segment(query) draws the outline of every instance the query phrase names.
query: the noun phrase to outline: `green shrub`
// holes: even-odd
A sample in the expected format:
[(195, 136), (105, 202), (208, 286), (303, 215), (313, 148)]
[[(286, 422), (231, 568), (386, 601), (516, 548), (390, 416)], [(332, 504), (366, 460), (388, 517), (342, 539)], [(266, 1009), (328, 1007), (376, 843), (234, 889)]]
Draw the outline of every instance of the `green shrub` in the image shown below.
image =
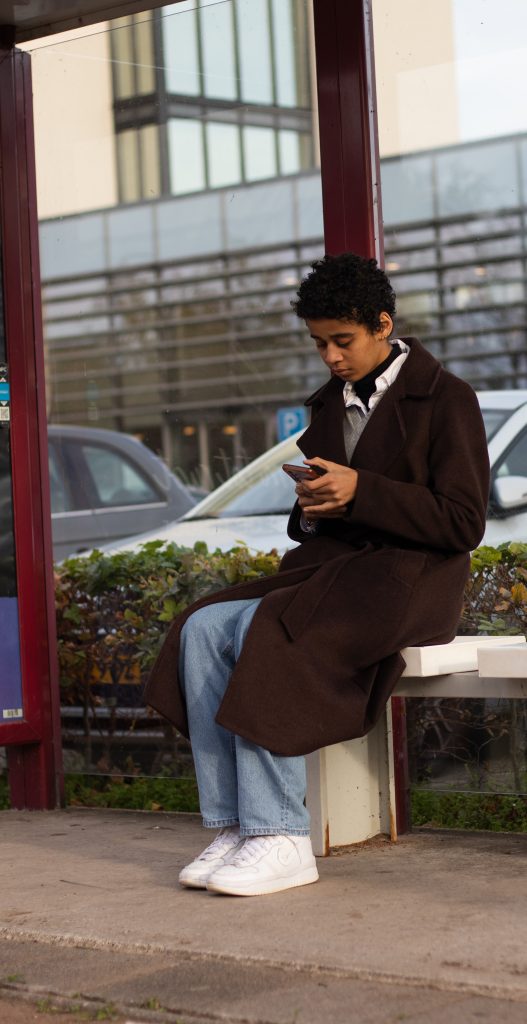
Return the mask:
[(244, 545), (227, 552), (209, 552), (205, 544), (197, 543), (191, 550), (168, 543), (155, 541), (143, 545), (139, 551), (105, 555), (97, 551), (85, 558), (68, 559), (56, 569), (56, 606), (60, 677), (63, 701), (82, 704), (95, 684), (129, 684), (143, 682), (157, 654), (168, 626), (172, 619), (194, 601), (227, 586), (276, 573), (280, 559), (276, 552), (251, 554)]
[(80, 806), (158, 811), (198, 812), (199, 808), (197, 785), (194, 778), (165, 779), (161, 778), (108, 778), (85, 775), (66, 775), (65, 780), (65, 793), (68, 806)]
[(521, 543), (502, 544), (498, 548), (482, 547), (472, 553), (470, 577), (466, 587), (464, 607), (459, 632), (492, 635), (527, 634), (527, 544)]
[(527, 796), (511, 795), (451, 793), (434, 793), (429, 791), (413, 790), (411, 794), (411, 817), (413, 825), (435, 828), (520, 832), (527, 832)]

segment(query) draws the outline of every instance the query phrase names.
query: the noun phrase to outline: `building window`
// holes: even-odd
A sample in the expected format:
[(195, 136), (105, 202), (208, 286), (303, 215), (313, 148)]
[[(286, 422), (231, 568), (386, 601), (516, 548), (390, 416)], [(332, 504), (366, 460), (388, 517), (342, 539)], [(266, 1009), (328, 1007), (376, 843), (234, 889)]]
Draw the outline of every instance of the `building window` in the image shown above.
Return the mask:
[(163, 8), (161, 14), (161, 26), (163, 46), (165, 83), (167, 91), (171, 93), (196, 96), (201, 93), (199, 58), (198, 31), (196, 11), (196, 0), (181, 0), (183, 1)]
[(179, 194), (192, 192), (204, 189), (206, 185), (206, 180), (202, 124), (196, 120), (180, 118), (182, 119), (171, 119), (168, 124), (168, 135), (171, 190), (173, 194)]
[(159, 196), (161, 192), (159, 130), (157, 125), (146, 125), (141, 128), (122, 131), (116, 136), (119, 185), (121, 201), (132, 202), (147, 198), (154, 198)]
[(238, 94), (234, 31), (233, 8), (232, 3), (221, 3), (208, 6), (202, 1), (199, 12), (199, 24), (202, 43), (204, 90), (205, 95), (212, 98), (231, 100), (236, 99)]
[(220, 187), (239, 182), (241, 178), (240, 134), (238, 126), (211, 122), (206, 125), (206, 132), (209, 178), (210, 187)]
[(112, 23), (111, 44), (112, 50), (114, 93), (116, 100), (122, 100), (153, 93), (156, 87), (155, 72), (155, 56), (152, 19), (144, 14), (120, 19)]
[(245, 179), (251, 181), (276, 176), (277, 171), (276, 164), (276, 133), (270, 128), (244, 127), (243, 132), (243, 143), (245, 170)]
[(312, 166), (312, 154), (306, 0), (182, 0), (155, 11), (118, 20), (111, 34), (114, 88), (114, 107), (121, 201), (128, 202), (165, 194), (182, 194), (299, 172)]
[(237, 24), (237, 34), (240, 59), (241, 99), (249, 103), (268, 104), (274, 103), (273, 86), (271, 42), (270, 37), (267, 0), (239, 0), (235, 8)]

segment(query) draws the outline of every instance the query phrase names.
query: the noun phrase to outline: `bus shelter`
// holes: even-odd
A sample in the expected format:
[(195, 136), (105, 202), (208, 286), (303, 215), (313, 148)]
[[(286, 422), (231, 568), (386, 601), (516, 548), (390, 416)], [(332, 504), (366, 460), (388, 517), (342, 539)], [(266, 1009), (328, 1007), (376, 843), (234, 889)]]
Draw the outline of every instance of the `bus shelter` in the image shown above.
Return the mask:
[[(54, 614), (54, 594), (41, 307), (30, 55), (17, 48), (18, 43), (153, 8), (161, 4), (141, 2), (30, 2), (14, 4), (0, 0), (0, 373), (0, 744), (7, 747), (9, 783), (13, 808), (42, 809), (60, 806), (63, 799), (59, 687)], [(351, 250), (382, 261), (383, 251), (373, 47), (370, 0), (313, 0), (325, 247), (328, 254)]]

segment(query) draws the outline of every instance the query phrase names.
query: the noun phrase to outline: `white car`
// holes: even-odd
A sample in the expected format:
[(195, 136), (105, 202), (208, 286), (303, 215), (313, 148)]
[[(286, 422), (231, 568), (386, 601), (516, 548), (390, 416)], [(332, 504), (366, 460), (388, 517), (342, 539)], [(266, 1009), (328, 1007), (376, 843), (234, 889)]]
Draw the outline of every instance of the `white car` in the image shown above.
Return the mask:
[[(293, 481), (280, 469), (284, 462), (302, 463), (304, 457), (295, 444), (300, 432), (273, 447), (211, 493), (173, 524), (128, 539), (118, 545), (106, 545), (102, 550), (109, 553), (136, 548), (143, 543), (153, 540), (169, 541), (190, 548), (198, 541), (204, 541), (210, 550), (219, 549), (226, 551), (241, 542), (253, 550), (268, 551), (274, 548), (281, 554), (293, 544), (286, 532), (288, 517), (295, 500)], [(484, 543), (494, 546), (513, 540), (527, 541), (527, 390), (479, 392), (478, 397), (486, 425), (493, 484)]]

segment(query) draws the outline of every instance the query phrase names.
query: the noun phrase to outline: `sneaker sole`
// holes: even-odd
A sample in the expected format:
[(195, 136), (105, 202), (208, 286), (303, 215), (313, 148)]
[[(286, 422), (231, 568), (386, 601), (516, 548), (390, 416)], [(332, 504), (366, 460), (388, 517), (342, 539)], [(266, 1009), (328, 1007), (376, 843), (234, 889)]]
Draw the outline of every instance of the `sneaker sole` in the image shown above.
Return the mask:
[(201, 889), (204, 890), (207, 888), (207, 884), (206, 880), (190, 880), (184, 880), (178, 879), (180, 885), (185, 888)]
[(206, 887), (208, 891), (221, 894), (239, 896), (254, 896), (271, 894), (292, 888), (314, 883), (319, 880), (319, 875), (316, 867), (312, 867), (299, 874), (286, 878), (280, 878), (264, 883), (243, 887), (228, 883), (216, 882), (212, 879), (206, 883)]

